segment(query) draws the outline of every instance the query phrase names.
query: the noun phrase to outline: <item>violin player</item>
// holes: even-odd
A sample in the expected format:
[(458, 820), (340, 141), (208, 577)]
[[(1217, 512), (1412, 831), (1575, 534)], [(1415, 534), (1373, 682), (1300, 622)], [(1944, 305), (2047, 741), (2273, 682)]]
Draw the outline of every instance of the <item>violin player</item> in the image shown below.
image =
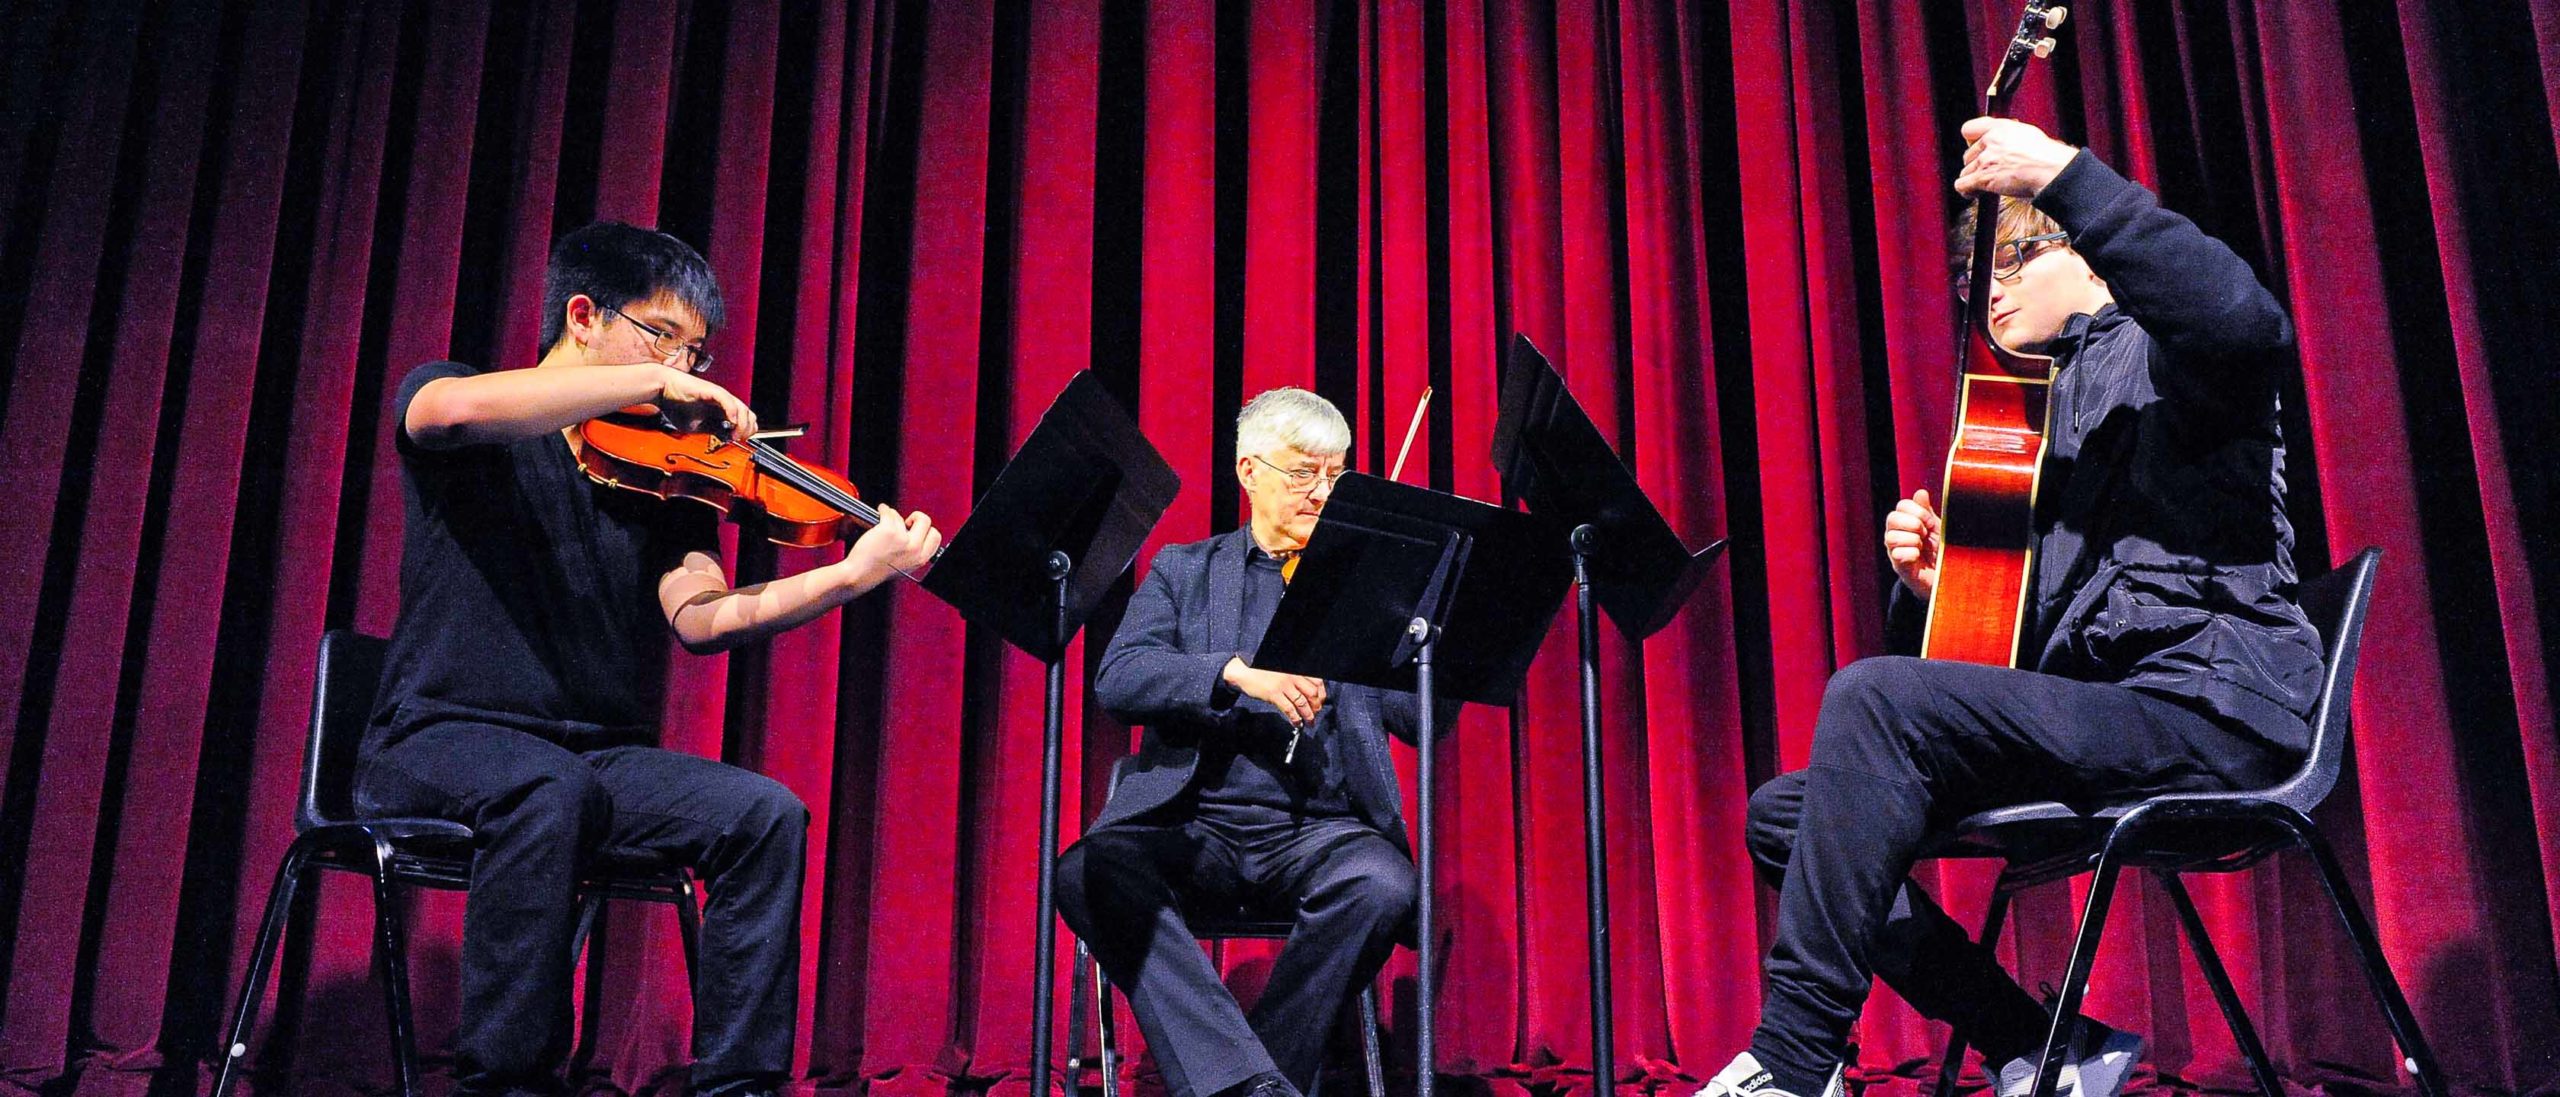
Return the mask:
[[(1830, 678), (1813, 733), (1809, 768), (1773, 779), (1752, 795), (1746, 836), (1760, 873), (1781, 895), (1759, 1026), (1746, 1050), (1700, 1091), (1701, 1097), (1837, 1096), (1849, 1033), (1876, 977), (1926, 1016), (1951, 1023), (1982, 1053), (2001, 1097), (2027, 1094), (2052, 1016), (1906, 876), (1932, 830), (1981, 810), (2027, 801), (2120, 802), (2163, 792), (2263, 787), (2296, 767), (2309, 743), (2308, 715), (2323, 671), (2320, 639), (2297, 606), (2277, 400), (2294, 332), (2287, 313), (2237, 254), (2097, 159), (2022, 121), (1985, 117), (1965, 122), (1961, 195), (2000, 195), (1987, 313), (1989, 332), (2004, 348), (2053, 358), (2049, 428), (2033, 516), (2033, 559), (2017, 668), (1894, 655), (1857, 661)], [(1893, 651), (1915, 653), (1942, 559), (1939, 514), (1925, 490), (1900, 501), (1884, 523), (1883, 544), (1896, 577), (1887, 631)], [(2062, 1095), (2114, 1097), (2137, 1061), (2142, 1040), (2084, 1017), (2062, 1048)], [(1959, 238), (1973, 238), (1970, 205)]]
[(632, 405), (654, 404), (721, 424), (739, 442), (755, 433), (755, 415), (732, 393), (701, 375), (712, 362), (702, 343), (723, 321), (722, 293), (705, 259), (670, 234), (604, 221), (568, 233), (554, 245), (546, 275), (538, 365), (485, 372), (452, 361), (419, 365), (399, 384), (394, 409), (405, 509), (400, 613), (389, 644), (377, 709), (361, 750), (356, 802), (368, 814), (449, 818), (472, 826), (475, 838), (464, 925), (456, 1070), (461, 1094), (558, 1093), (570, 1036), (574, 887), (583, 861), (602, 845), (662, 852), (709, 882), (693, 1033), (692, 1091), (702, 1094), (768, 1093), (786, 1081), (793, 1055), (806, 807), (780, 783), (740, 767), (652, 746), (663, 697), (668, 632), (691, 653), (718, 652), (802, 625), (932, 558), (942, 537), (925, 515), (888, 512), (837, 561), (758, 585), (732, 589), (720, 562), (713, 509), (603, 487), (580, 470), (576, 424)]
[[(1314, 392), (1280, 387), (1254, 397), (1237, 417), (1234, 473), (1250, 505), (1250, 522), (1241, 530), (1159, 551), (1100, 662), (1093, 695), (1116, 719), (1145, 726), (1141, 742), (1093, 826), (1059, 858), (1058, 909), (1128, 999), (1174, 1097), (1297, 1097), (1312, 1090), (1342, 1003), (1377, 973), (1397, 941), (1411, 936), (1417, 886), (1387, 734), (1413, 741), (1421, 715), (1414, 695), (1257, 668), (1254, 657), (1283, 593), (1286, 563), (1306, 544), (1344, 467), (1352, 435), (1340, 411)], [(1239, 910), (1295, 921), (1250, 1016), (1229, 994), (1186, 920), (1184, 910)]]

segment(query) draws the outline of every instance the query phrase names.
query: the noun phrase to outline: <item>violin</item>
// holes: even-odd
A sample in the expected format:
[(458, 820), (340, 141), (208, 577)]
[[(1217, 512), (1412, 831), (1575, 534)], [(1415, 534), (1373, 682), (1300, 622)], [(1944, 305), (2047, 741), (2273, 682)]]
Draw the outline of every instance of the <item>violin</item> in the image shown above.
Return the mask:
[(811, 548), (852, 540), (883, 520), (878, 510), (861, 499), (855, 484), (836, 472), (796, 461), (760, 437), (738, 442), (716, 433), (684, 428), (653, 406), (643, 405), (586, 421), (578, 426), (580, 467), (597, 483), (667, 499), (685, 498), (708, 504), (735, 521), (760, 513), (766, 537), (784, 546)]

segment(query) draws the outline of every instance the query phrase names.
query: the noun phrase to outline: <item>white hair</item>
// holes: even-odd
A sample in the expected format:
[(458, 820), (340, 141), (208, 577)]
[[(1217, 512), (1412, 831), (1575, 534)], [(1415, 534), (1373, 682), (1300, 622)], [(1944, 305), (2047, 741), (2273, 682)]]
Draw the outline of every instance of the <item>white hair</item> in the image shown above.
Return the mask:
[(1332, 456), (1347, 453), (1353, 438), (1343, 415), (1328, 400), (1303, 388), (1283, 387), (1265, 391), (1248, 402), (1237, 416), (1236, 451), (1239, 456), (1258, 456), (1287, 447), (1311, 456)]

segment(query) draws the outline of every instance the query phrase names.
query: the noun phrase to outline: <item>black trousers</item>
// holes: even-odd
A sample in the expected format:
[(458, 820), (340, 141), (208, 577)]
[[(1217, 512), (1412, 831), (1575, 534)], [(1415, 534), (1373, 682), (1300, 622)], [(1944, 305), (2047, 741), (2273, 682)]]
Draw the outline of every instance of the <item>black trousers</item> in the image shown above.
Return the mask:
[(644, 746), (577, 752), (516, 730), (451, 722), (420, 731), (382, 751), (359, 773), (356, 804), (369, 814), (442, 816), (472, 825), (477, 839), (461, 949), (461, 1016), (455, 1041), (461, 1093), (551, 1093), (561, 1089), (557, 1073), (570, 1048), (575, 882), (587, 853), (605, 845), (665, 851), (709, 881), (695, 999), (693, 1084), (700, 1093), (778, 1085), (789, 1073), (795, 1035), (800, 901), (808, 811), (793, 793), (767, 777), (712, 760)]
[(1778, 778), (1754, 793), (1749, 809), (1748, 840), (1763, 877), (1780, 885), (1778, 927), (1767, 965), (1762, 1021), (1752, 1040), (1752, 1053), (1783, 1080), (1821, 1077), (1840, 1061), (1873, 977), (1881, 977), (1925, 1016), (1957, 1025), (1993, 1064), (2041, 1045), (2048, 1014), (1907, 877), (1931, 834), (1983, 809), (2035, 800), (2118, 801), (2162, 792), (2253, 787), (2271, 782), (2299, 760), (2168, 700), (2117, 686), (2080, 682), (2029, 671), (1899, 657), (1861, 660), (1837, 672), (1826, 688), (1807, 769)]
[[(1312, 1092), (1341, 1005), (1361, 984), (1374, 978), (1399, 938), (1408, 935), (1417, 896), (1416, 869), (1401, 848), (1364, 823), (1346, 819), (1293, 820), (1276, 811), (1249, 816), (1130, 822), (1092, 830), (1061, 855), (1057, 873), (1058, 910), (1126, 995), (1174, 1097), (1206, 1097), (1276, 1069), (1302, 1092)], [(1182, 913), (1239, 906), (1296, 911), (1296, 923), (1249, 1018), (1229, 994)]]

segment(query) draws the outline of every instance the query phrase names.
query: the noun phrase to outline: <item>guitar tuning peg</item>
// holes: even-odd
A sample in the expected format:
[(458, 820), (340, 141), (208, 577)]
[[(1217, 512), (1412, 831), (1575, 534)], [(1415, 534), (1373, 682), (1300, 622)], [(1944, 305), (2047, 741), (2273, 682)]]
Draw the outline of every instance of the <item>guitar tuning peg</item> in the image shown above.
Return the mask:
[(2058, 29), (2064, 22), (2067, 17), (2069, 9), (2063, 6), (2057, 6), (2046, 10), (2042, 15), (2043, 21), (2048, 30)]
[(2035, 56), (2040, 59), (2049, 57), (2057, 47), (2057, 40), (2051, 36), (2037, 40), (2032, 49)]

